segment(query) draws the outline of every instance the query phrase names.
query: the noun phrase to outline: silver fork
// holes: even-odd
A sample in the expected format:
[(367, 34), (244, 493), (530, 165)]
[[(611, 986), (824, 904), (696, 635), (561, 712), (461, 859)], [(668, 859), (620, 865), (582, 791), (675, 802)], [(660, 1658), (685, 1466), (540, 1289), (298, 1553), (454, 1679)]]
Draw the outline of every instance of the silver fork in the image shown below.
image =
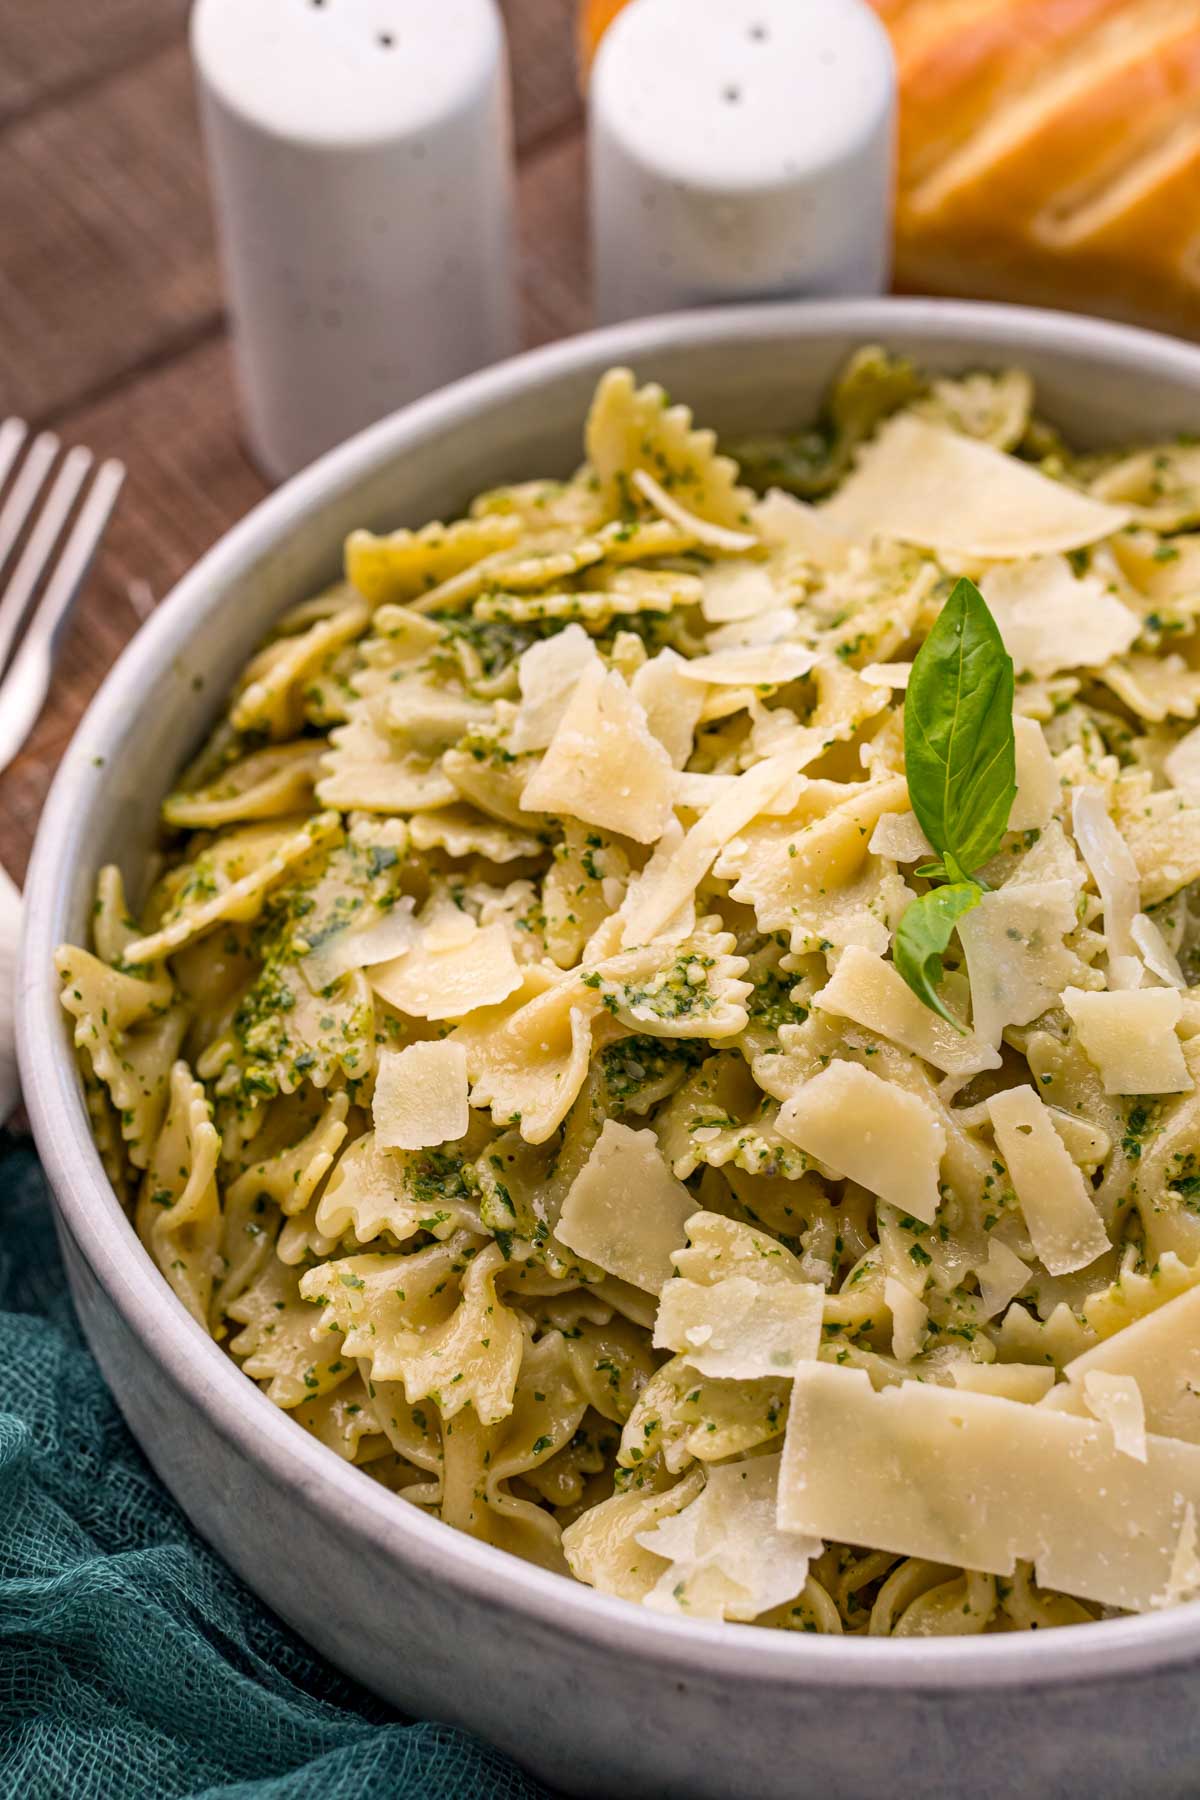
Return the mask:
[[(12, 567), (0, 594), (0, 772), (13, 760), (39, 716), (51, 683), (57, 643), (112, 513), (126, 471), (120, 462), (108, 460), (93, 474), (93, 453), (79, 446), (67, 452), (39, 511), (37, 503), (58, 459), (60, 444), (54, 433), (41, 432), (25, 450), (29, 432), (23, 421), (11, 418), (0, 425), (0, 584)], [(14, 1109), (18, 1096), (13, 1029), (13, 996), (20, 915), (19, 891), (0, 867), (0, 1125)]]
[(0, 584), (28, 525), (28, 535), (0, 597), (0, 772), (9, 765), (34, 726), (49, 691), (57, 643), (108, 523), (125, 475), (124, 465), (110, 458), (95, 471), (93, 453), (79, 445), (66, 453), (36, 518), (35, 507), (58, 458), (60, 442), (52, 432), (39, 433), (21, 458), (29, 433), (24, 422), (10, 417), (0, 429)]

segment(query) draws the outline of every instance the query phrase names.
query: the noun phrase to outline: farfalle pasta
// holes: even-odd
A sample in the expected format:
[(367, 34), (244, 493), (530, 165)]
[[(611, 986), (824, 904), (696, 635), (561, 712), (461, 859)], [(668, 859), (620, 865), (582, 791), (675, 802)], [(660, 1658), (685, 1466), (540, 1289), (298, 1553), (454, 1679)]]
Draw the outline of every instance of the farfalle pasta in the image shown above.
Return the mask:
[(1020, 370), (936, 380), (871, 348), (852, 359), (815, 430), (727, 450), (659, 389), (617, 369), (598, 386), (578, 475), (483, 494), (464, 519), (348, 539), (344, 581), (295, 605), (245, 671), (214, 734), (164, 802), (161, 871), (134, 917), (116, 869), (100, 873), (90, 948), (64, 946), (57, 965), (97, 1146), (144, 1244), (187, 1310), (302, 1429), (398, 1497), (489, 1543), (655, 1611), (810, 1632), (905, 1636), (1047, 1628), (1200, 1595), (1200, 574), (1200, 464), (1186, 444), (1077, 456), (1033, 413), (1033, 384)]

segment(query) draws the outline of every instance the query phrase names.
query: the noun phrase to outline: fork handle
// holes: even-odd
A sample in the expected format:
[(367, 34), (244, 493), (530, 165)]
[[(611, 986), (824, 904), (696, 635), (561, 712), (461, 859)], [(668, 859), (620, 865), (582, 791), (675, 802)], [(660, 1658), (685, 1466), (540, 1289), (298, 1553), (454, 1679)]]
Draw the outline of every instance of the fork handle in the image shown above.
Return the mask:
[(50, 684), (57, 640), (100, 543), (126, 473), (121, 463), (111, 459), (102, 465), (78, 516), (64, 550), (0, 687), (0, 771), (7, 767), (21, 747), (41, 712)]

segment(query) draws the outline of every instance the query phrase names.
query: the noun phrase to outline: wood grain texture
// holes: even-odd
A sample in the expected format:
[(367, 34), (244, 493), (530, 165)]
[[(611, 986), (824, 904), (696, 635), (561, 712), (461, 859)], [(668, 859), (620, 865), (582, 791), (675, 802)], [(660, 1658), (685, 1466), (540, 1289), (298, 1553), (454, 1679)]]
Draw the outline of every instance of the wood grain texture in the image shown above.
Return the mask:
[(190, 0), (6, 0), (2, 9), (3, 49), (0, 58), (0, 127), (19, 115), (51, 101), (79, 94), (114, 70), (127, 69), (152, 52), (180, 39)]
[(219, 322), (221, 302), (186, 48), (176, 43), (126, 72), (106, 78), (76, 98), (49, 104), (17, 122), (0, 136), (0, 407), (37, 421), (54, 417), (152, 360), (186, 347)]
[[(52, 419), (63, 438), (124, 459), (130, 472), (118, 509), (64, 644), (51, 698), (23, 753), (0, 778), (0, 862), (22, 880), (39, 814), (56, 764), (96, 688), (147, 612), (207, 548), (268, 491), (242, 447), (183, 31), (184, 0), (98, 0), (92, 9), (59, 0), (0, 0), (5, 32), (0, 87), (0, 412), (20, 409), (36, 420)], [(526, 343), (544, 342), (587, 326), (589, 306), (581, 110), (575, 73), (572, 0), (502, 0), (511, 49), (519, 179), (522, 290)]]
[(500, 0), (508, 37), (514, 96), (514, 117), (518, 155), (525, 155), (550, 138), (578, 129), (582, 121), (582, 103), (578, 84), (575, 42), (576, 0)]

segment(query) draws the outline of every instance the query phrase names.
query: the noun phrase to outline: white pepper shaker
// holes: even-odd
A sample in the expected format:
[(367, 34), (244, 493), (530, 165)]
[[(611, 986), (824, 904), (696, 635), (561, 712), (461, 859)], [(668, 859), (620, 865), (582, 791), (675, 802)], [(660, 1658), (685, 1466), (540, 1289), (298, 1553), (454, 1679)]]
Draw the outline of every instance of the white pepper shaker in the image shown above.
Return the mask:
[(889, 276), (896, 80), (887, 33), (865, 0), (634, 0), (611, 25), (599, 48), (590, 85), (590, 148), (596, 309), (601, 321), (736, 299), (881, 292)]
[(518, 342), (513, 239), (513, 169), (505, 39), (495, 0), (195, 0), (192, 41), (247, 431), (252, 451), (272, 478), (284, 478), (350, 434), (417, 396), (515, 350)]

